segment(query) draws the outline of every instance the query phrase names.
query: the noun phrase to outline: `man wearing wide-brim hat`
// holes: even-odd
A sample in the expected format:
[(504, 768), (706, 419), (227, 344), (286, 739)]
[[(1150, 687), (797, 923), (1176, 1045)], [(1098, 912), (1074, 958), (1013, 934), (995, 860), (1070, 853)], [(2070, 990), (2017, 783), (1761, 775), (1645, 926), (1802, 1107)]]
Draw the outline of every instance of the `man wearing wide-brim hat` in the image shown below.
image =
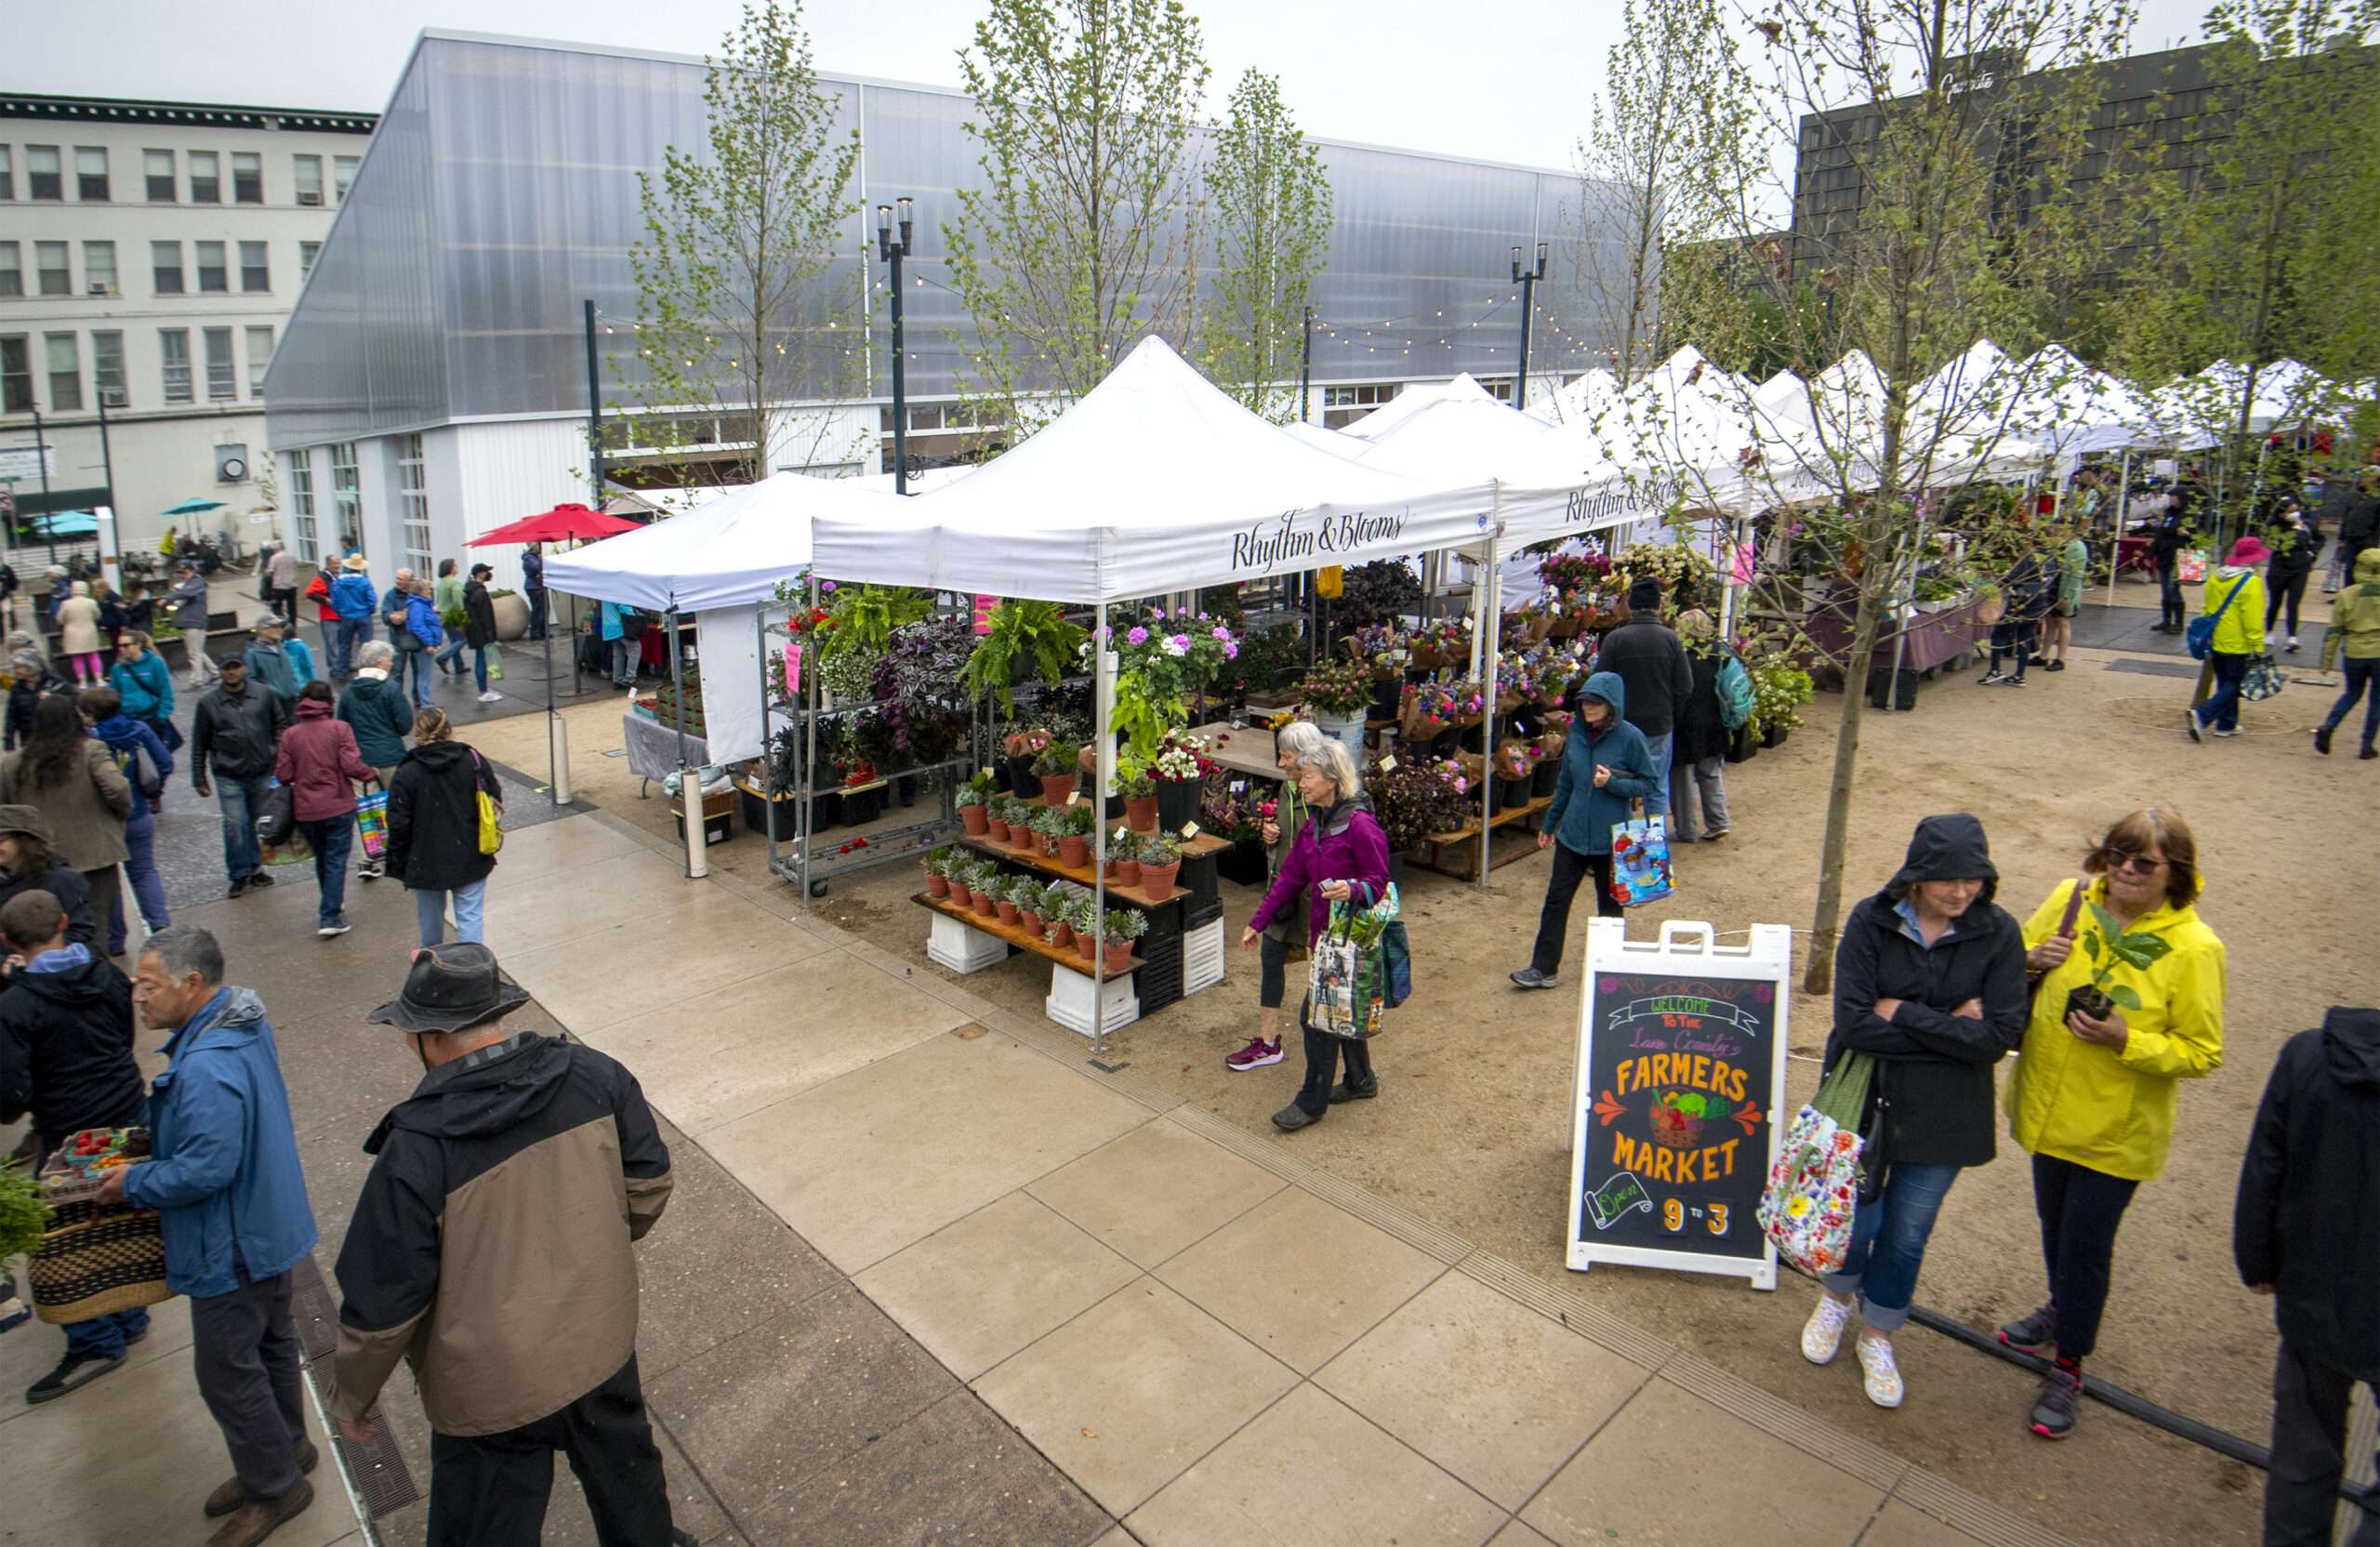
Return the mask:
[(350, 553), (340, 562), (340, 573), (328, 588), (328, 602), (337, 618), (336, 640), (331, 648), (333, 676), (341, 679), (350, 674), (357, 646), (373, 639), (377, 592), (369, 577), (367, 564), (360, 554)]
[(532, 1547), (540, 1540), (555, 1449), (568, 1454), (603, 1540), (654, 1547), (693, 1540), (671, 1527), (662, 1462), (646, 1418), (635, 1360), (638, 1279), (631, 1246), (661, 1215), (672, 1185), (668, 1155), (634, 1078), (595, 1050), (503, 1025), (527, 999), (483, 945), (457, 942), (416, 952), (401, 996), (368, 1017), (403, 1032), (426, 1072), (412, 1096), (388, 1113), (364, 1146), (375, 1158), (336, 1267), (342, 1296), (333, 1414), (350, 1439), (366, 1438), (365, 1417), (402, 1355), (412, 1367), (433, 1433), (429, 1542)]

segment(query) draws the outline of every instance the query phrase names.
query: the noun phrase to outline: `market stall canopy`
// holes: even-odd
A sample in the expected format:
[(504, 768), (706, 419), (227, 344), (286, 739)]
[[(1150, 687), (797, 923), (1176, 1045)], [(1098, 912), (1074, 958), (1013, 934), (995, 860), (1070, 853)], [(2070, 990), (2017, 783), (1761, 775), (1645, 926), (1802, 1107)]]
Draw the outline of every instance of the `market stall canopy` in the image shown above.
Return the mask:
[(1408, 384), (1389, 403), (1342, 427), (1342, 433), (1359, 439), (1375, 439), (1399, 425), (1407, 418), (1439, 403), (1457, 402), (1498, 403), (1497, 399), (1468, 374), (1460, 374), (1448, 382)]
[(1553, 425), (1592, 418), (1620, 392), (1620, 384), (1614, 373), (1601, 367), (1592, 368), (1524, 411), (1530, 416)]
[(1501, 492), (1480, 483), (1440, 489), (1355, 463), (1260, 418), (1209, 383), (1160, 339), (1148, 337), (1058, 418), (967, 479), (907, 500), (892, 522), (847, 511), (820, 516), (813, 528), (813, 568), (823, 576), (1064, 602), (1100, 603), (1475, 543), (1493, 526)]
[(542, 513), (509, 522), (469, 539), (464, 546), (472, 548), (599, 538), (639, 530), (638, 522), (592, 509), (583, 504), (564, 503)]
[(547, 560), (548, 586), (571, 594), (661, 612), (700, 612), (773, 599), (777, 585), (800, 574), (811, 562), (813, 520), (826, 510), (850, 511), (864, 520), (893, 521), (906, 506), (897, 496), (864, 486), (866, 481), (819, 479), (785, 471), (756, 483), (729, 489), (691, 514), (672, 517)]

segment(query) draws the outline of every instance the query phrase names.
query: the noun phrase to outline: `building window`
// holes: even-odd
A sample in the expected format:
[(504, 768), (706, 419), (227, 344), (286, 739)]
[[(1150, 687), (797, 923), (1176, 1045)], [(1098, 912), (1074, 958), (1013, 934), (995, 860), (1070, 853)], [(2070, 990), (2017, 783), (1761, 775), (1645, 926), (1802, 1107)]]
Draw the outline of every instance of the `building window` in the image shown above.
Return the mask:
[(219, 154), (210, 152), (190, 152), (189, 156), (191, 203), (199, 204), (219, 204), (221, 200)]
[(34, 244), (39, 294), (46, 296), (63, 296), (72, 293), (72, 282), (67, 243), (60, 241), (45, 241)]
[(241, 272), (241, 287), (244, 292), (261, 292), (271, 290), (267, 243), (244, 241), (239, 244)]
[(114, 243), (111, 241), (86, 241), (84, 245), (86, 284), (90, 294), (111, 294), (116, 291), (118, 284)]
[(84, 407), (76, 334), (69, 333), (52, 333), (45, 336), (48, 386), (49, 404), (52, 411), (78, 411)]
[(318, 258), (322, 245), (319, 241), (308, 241), (299, 243), (299, 250), (301, 271), (301, 284), (310, 274)]
[(34, 406), (28, 337), (20, 335), (0, 337), (0, 412), (10, 413), (31, 412)]
[(255, 399), (262, 399), (264, 384), (273, 349), (273, 328), (270, 325), (253, 325), (246, 328), (249, 395)]
[(15, 197), (12, 156), (8, 147), (0, 145), (0, 200), (13, 201)]
[(301, 561), (318, 565), (322, 561), (318, 541), (314, 494), (310, 451), (298, 450), (286, 453), (284, 460), (292, 510), (296, 549)]
[(237, 396), (236, 370), (232, 353), (232, 333), (229, 327), (211, 327), (203, 330), (208, 399), (212, 402), (235, 401)]
[(159, 333), (164, 399), (168, 404), (192, 403), (192, 396), (189, 333), (187, 329), (162, 329)]
[(397, 471), (403, 546), (406, 563), (419, 575), (430, 575), (433, 566), (421, 435), (415, 433), (397, 438)]
[(151, 203), (177, 203), (177, 187), (175, 153), (172, 150), (149, 149), (143, 152), (146, 199)]
[(334, 162), (335, 190), (337, 201), (343, 204), (360, 165), (360, 158), (352, 156), (336, 156)]
[(234, 201), (239, 204), (260, 205), (264, 202), (260, 152), (232, 152), (231, 158)]
[(124, 407), (127, 403), (123, 348), (123, 334), (119, 331), (96, 331), (91, 335), (94, 385), (102, 407)]
[(23, 293), (21, 246), (17, 241), (0, 241), (0, 297), (21, 297)]
[(186, 292), (180, 244), (177, 242), (152, 242), (152, 290), (157, 295), (178, 295)]
[(77, 199), (83, 202), (109, 202), (111, 197), (107, 150), (102, 147), (76, 147), (74, 154), (77, 181)]
[(34, 201), (58, 201), (62, 199), (62, 176), (60, 152), (59, 147), (27, 145), (28, 196)]
[(299, 154), (293, 157), (296, 196), (298, 205), (306, 206), (321, 206), (324, 203), (324, 176), (323, 158), (317, 154)]
[(225, 242), (200, 241), (194, 244), (198, 290), (202, 293), (225, 293), (229, 289)]
[(330, 445), (331, 494), (340, 551), (362, 549), (360, 485), (354, 443), (343, 443)]

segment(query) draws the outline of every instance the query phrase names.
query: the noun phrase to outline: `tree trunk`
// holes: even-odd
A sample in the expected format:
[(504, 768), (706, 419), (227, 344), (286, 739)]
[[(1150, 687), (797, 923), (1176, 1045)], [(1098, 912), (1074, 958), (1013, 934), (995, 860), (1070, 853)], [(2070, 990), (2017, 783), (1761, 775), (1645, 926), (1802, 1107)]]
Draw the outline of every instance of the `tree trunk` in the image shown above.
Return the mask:
[(1890, 574), (1878, 555), (1871, 554), (1863, 573), (1848, 658), (1843, 664), (1844, 701), (1835, 745), (1821, 852), (1819, 883), (1803, 985), (1805, 992), (1823, 995), (1831, 992), (1832, 963), (1839, 930), (1844, 866), (1871, 660)]

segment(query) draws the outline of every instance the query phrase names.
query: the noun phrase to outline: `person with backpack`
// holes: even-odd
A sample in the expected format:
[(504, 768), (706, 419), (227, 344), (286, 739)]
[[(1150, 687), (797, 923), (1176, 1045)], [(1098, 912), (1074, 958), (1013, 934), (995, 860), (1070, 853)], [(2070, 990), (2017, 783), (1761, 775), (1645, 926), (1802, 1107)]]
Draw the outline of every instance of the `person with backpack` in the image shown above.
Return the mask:
[(410, 694), (417, 710), (430, 707), (430, 664), (433, 654), (444, 642), (444, 630), (437, 615), (428, 582), (416, 578), (410, 569), (399, 570), (397, 581), (381, 599), (381, 613), (390, 630), (390, 640), (397, 652), (397, 668), (392, 674), (403, 683), (410, 672)]
[(1676, 625), (1694, 675), (1694, 684), (1680, 709), (1673, 749), (1673, 788), (1669, 829), (1673, 841), (1695, 843), (1698, 805), (1703, 840), (1724, 838), (1730, 829), (1725, 778), (1726, 757), (1737, 730), (1748, 721), (1753, 694), (1750, 676), (1733, 652), (1716, 638), (1715, 625), (1703, 610), (1692, 607), (1679, 615)]
[(2238, 710), (2247, 668), (2262, 649), (2261, 619), (2266, 601), (2264, 583), (2255, 567), (2270, 558), (2270, 550), (2254, 536), (2243, 536), (2233, 546), (2224, 565), (2209, 577), (2202, 591), (2202, 617), (2190, 627), (2189, 641), (2192, 654), (2210, 661), (2215, 686), (2202, 704), (2185, 709), (2187, 734), (2193, 744), (2202, 742), (2202, 730), (2223, 738), (2239, 735)]
[[(399, 764), (403, 760), (416, 713), (402, 685), (389, 676), (395, 654), (387, 641), (366, 642), (358, 652), (356, 675), (339, 697), (337, 717), (352, 730), (361, 757), (370, 765), (383, 792), (390, 788)], [(366, 855), (358, 866), (358, 878), (369, 883), (385, 875), (384, 864)]]
[(1615, 673), (1625, 686), (1626, 722), (1640, 732), (1655, 772), (1655, 787), (1644, 796), (1647, 813), (1665, 814), (1671, 811), (1671, 746), (1680, 707), (1693, 688), (1693, 671), (1678, 634), (1661, 616), (1662, 594), (1659, 580), (1645, 575), (1632, 582), (1627, 594), (1628, 620), (1604, 634), (1593, 666), (1598, 672)]
[[(171, 919), (154, 854), (155, 813), (175, 766), (170, 749), (148, 724), (126, 712), (119, 694), (111, 687), (86, 689), (77, 695), (77, 707), (92, 736), (111, 749), (131, 789), (131, 811), (126, 821), (124, 878), (148, 930), (152, 933), (169, 926)], [(108, 918), (102, 920), (109, 956), (121, 955), (127, 943), (129, 911), (119, 896)]]
[(405, 756), (389, 787), (386, 870), (414, 894), (420, 945), (434, 946), (444, 941), (444, 912), (451, 900), (457, 940), (483, 944), (483, 909), (487, 879), (497, 861), (481, 843), (478, 796), (484, 792), (501, 811), (502, 787), (494, 771), (474, 748), (453, 739), (452, 726), (442, 709), (420, 710), (414, 724), (416, 746)]
[(374, 639), (375, 592), (363, 557), (350, 553), (341, 562), (339, 575), (327, 586), (328, 607), (337, 619), (337, 643), (333, 651), (333, 676), (343, 679), (351, 674), (356, 647)]

